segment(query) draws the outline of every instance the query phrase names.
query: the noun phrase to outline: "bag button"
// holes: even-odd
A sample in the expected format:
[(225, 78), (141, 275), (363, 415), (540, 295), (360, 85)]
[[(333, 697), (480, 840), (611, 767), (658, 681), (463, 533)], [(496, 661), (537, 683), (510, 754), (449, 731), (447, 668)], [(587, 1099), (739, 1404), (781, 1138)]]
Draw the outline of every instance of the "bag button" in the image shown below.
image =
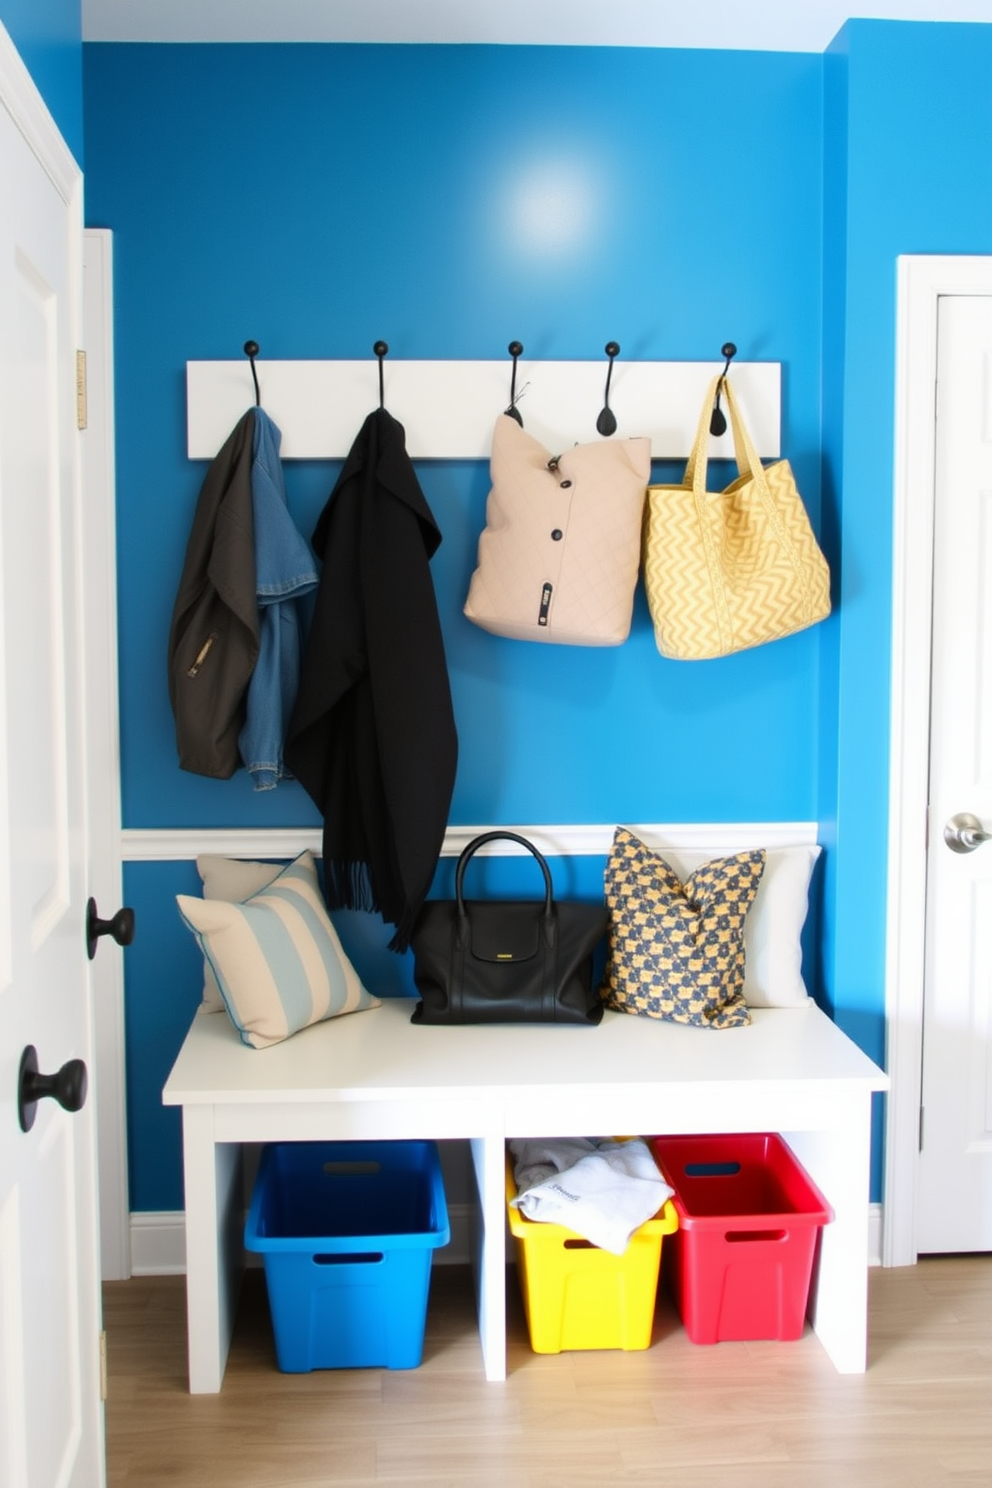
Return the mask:
[(551, 536), (552, 540), (557, 541), (561, 540), (563, 536), (563, 531), (557, 528), (551, 531)]
[(572, 481), (568, 479), (560, 481), (560, 488), (566, 488), (571, 487)]

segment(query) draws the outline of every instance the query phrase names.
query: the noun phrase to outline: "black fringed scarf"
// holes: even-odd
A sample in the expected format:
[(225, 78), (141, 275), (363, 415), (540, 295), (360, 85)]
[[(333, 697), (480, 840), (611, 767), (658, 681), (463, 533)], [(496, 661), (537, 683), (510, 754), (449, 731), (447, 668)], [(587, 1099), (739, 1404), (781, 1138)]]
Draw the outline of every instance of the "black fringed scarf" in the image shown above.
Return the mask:
[(404, 427), (382, 408), (367, 417), (316, 526), (312, 541), (323, 567), (295, 705), (285, 747), (285, 761), (322, 812), (325, 891), (329, 906), (378, 910), (396, 929), (389, 949), (405, 950), (415, 916), (428, 892), (443, 842), (455, 778), (457, 740), (448, 676), (429, 560), (442, 539), (406, 452)]

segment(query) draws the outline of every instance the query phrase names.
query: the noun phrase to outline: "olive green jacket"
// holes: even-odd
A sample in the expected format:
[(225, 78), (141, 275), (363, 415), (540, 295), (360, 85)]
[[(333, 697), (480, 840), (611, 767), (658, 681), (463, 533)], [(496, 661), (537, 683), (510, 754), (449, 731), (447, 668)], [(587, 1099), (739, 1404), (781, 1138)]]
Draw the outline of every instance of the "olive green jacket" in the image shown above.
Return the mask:
[(244, 415), (210, 465), (199, 496), (173, 613), (168, 648), (168, 678), (181, 769), (216, 778), (229, 778), (241, 764), (237, 740), (245, 719), (246, 693), (259, 651), (259, 626), (256, 596), (254, 532), (251, 485), (254, 415), (254, 408)]

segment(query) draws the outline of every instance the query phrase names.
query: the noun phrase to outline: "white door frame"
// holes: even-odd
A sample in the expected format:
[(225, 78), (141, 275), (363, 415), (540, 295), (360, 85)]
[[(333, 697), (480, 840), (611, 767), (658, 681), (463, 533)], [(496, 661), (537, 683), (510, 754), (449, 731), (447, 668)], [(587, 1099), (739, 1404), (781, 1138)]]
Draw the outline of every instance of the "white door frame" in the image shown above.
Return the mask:
[(889, 1266), (915, 1264), (925, 965), (926, 871), (927, 866), (932, 600), (936, 446), (935, 405), (938, 300), (945, 295), (992, 295), (992, 256), (912, 255), (897, 259), (897, 301), (893, 539), (887, 930), (886, 935), (886, 1019), (887, 1069), (891, 1079), (886, 1118), (883, 1263)]
[[(83, 234), (83, 309), (87, 378), (87, 426), (81, 442), (86, 525), (83, 536), (86, 577), (87, 798), (90, 823), (90, 892), (96, 900), (101, 918), (111, 917), (123, 904), (116, 558), (112, 233), (105, 229), (86, 229)], [(126, 1127), (124, 1012), (124, 955), (110, 940), (101, 940), (92, 968), (95, 1050), (98, 1092), (97, 1127), (100, 1193), (101, 1274), (104, 1280), (126, 1280), (132, 1275)]]

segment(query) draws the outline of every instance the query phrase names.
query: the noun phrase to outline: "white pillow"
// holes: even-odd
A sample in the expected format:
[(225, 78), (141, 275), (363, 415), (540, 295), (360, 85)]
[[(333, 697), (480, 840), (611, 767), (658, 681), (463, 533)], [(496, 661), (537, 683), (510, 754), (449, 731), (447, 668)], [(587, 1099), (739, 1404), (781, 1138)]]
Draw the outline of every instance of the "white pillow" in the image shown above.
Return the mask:
[(378, 1006), (380, 1001), (366, 990), (344, 952), (320, 894), (313, 857), (306, 851), (260, 892), (241, 903), (179, 895), (176, 900), (184, 921), (194, 934), (217, 979), (224, 1003), (245, 1044), (264, 1049), (315, 1022)]
[[(242, 902), (268, 886), (283, 871), (284, 865), (225, 858), (219, 855), (204, 854), (197, 857), (196, 864), (202, 882), (204, 898), (224, 900), (230, 902)], [(209, 962), (204, 959), (203, 1005), (210, 1011), (223, 1012), (225, 1007), (217, 981)]]
[[(812, 871), (821, 850), (818, 845), (767, 848), (765, 869), (744, 927), (745, 970), (744, 999), (750, 1007), (804, 1007), (810, 999), (802, 978), (801, 936), (808, 910), (808, 892)], [(652, 850), (665, 859), (683, 880), (696, 869), (732, 850), (684, 851), (655, 846)]]

